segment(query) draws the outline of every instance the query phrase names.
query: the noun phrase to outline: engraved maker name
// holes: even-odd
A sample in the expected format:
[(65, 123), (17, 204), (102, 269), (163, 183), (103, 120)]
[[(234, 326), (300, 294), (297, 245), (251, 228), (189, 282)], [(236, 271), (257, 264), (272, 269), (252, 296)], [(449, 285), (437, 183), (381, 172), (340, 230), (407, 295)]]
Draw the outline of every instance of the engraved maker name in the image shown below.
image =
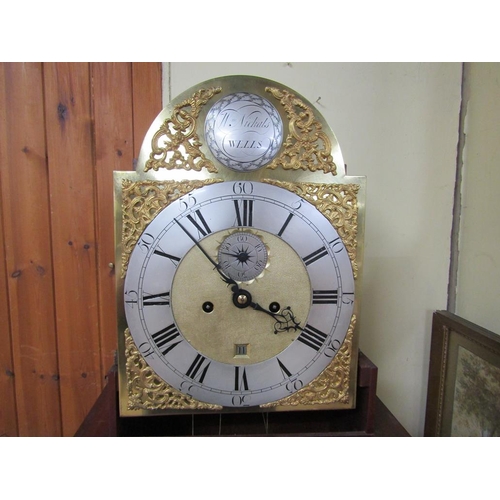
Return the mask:
[(220, 123), (222, 127), (229, 127), (232, 129), (238, 128), (245, 129), (266, 129), (271, 126), (269, 117), (263, 117), (261, 111), (256, 111), (241, 114), (240, 112), (231, 110), (224, 112)]
[(260, 110), (256, 110), (249, 112), (242, 112), (242, 110), (227, 110), (221, 115), (220, 129), (225, 135), (225, 141), (226, 147), (233, 149), (260, 149), (264, 148), (264, 141), (256, 136), (262, 136), (262, 133), (266, 133), (272, 124), (268, 116)]

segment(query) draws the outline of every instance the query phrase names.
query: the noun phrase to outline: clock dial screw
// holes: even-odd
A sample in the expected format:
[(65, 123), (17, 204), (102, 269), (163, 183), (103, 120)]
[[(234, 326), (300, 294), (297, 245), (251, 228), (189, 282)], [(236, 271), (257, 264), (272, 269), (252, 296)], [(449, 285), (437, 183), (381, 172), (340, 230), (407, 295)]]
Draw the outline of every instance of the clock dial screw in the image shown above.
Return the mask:
[(244, 305), (248, 302), (248, 299), (246, 295), (242, 294), (241, 294), (237, 296), (237, 300), (239, 304)]
[(248, 291), (241, 289), (237, 287), (233, 287), (233, 304), (237, 307), (242, 309), (248, 307), (252, 302), (252, 296)]
[(276, 302), (272, 302), (269, 306), (269, 310), (274, 313), (275, 313), (279, 312), (281, 308), (280, 304)]
[(212, 302), (208, 301), (207, 301), (203, 303), (202, 308), (205, 313), (210, 313), (214, 310), (214, 306)]

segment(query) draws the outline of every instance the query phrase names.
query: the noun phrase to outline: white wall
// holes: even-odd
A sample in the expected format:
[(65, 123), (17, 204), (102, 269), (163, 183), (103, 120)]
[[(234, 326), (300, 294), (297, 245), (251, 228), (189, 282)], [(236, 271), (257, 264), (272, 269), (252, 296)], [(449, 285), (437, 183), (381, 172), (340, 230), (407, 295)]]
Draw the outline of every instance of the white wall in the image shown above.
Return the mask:
[(251, 74), (275, 80), (290, 87), (313, 103), (319, 99), (317, 106), (333, 130), (340, 144), (349, 175), (367, 176), (367, 198), (360, 343), (361, 350), (379, 367), (377, 394), (413, 436), (423, 435), (432, 311), (446, 308), (460, 99), (461, 83), (461, 64), (381, 63), (164, 63), (164, 98), (166, 102), (191, 86), (214, 77), (231, 74)]
[(465, 67), (466, 94), (468, 97), (464, 131), (466, 135), (464, 153), (464, 164), (462, 186), (462, 206), (459, 245), (459, 257), (456, 314), (500, 335), (500, 194), (500, 63), (468, 63)]

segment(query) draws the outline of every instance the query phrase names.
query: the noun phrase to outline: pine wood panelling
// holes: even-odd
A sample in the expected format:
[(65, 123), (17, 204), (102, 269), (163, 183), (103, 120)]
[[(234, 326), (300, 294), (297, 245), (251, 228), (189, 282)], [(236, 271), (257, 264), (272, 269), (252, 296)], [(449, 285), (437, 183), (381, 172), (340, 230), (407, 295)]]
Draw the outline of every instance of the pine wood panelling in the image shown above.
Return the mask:
[(97, 250), (97, 258), (101, 347), (102, 374), (106, 374), (114, 362), (114, 356), (117, 346), (117, 334), (114, 259), (114, 212), (113, 189), (113, 170), (123, 171), (132, 169), (134, 156), (133, 131), (132, 65), (125, 63), (92, 63), (91, 68), (93, 91), (93, 111), (95, 138), (95, 166), (97, 206), (97, 240), (99, 244)]
[(63, 430), (63, 435), (73, 435), (85, 414), (89, 411), (102, 389), (98, 314), (97, 281), (93, 149), (89, 63), (65, 63), (61, 64), (44, 64), (47, 141), (52, 219), (52, 239), (54, 258), (54, 273)]
[(97, 259), (100, 321), (101, 325), (101, 349), (102, 373), (105, 374), (113, 364), (117, 343), (114, 258), (114, 233), (113, 170), (132, 170), (145, 135), (151, 124), (161, 110), (161, 63), (92, 63), (91, 68), (93, 95), (93, 116), (95, 139), (95, 166), (97, 206), (97, 239), (99, 243), (97, 250)]
[(131, 170), (144, 136), (151, 123), (161, 110), (161, 63), (0, 63), (0, 307), (0, 435), (43, 436), (73, 435), (101, 392), (104, 376), (112, 365), (117, 342), (114, 273), (109, 265), (114, 259), (113, 170)]
[(133, 104), (134, 124), (134, 152), (135, 158), (137, 158), (145, 135), (149, 129), (153, 121), (162, 109), (162, 67), (160, 63), (132, 63), (133, 88), (134, 96)]
[[(0, 437), (7, 436), (15, 436), (18, 434), (15, 398), (14, 389), (14, 377), (12, 355), (10, 336), (10, 318), (7, 299), (8, 295), (7, 288), (4, 245), (0, 243), (0, 354), (0, 402)], [(3, 226), (2, 207), (0, 202), (0, 234), (4, 234)], [(0, 141), (0, 149), (4, 143)]]
[[(0, 131), (1, 143), (1, 176), (3, 224), (3, 237), (8, 287), (8, 299), (1, 301), (9, 304), (10, 331), (13, 356), (13, 366), (16, 400), (7, 395), (8, 399), (0, 404), (16, 408), (19, 436), (45, 436), (60, 435), (61, 429), (59, 382), (54, 307), (54, 295), (50, 233), (49, 197), (44, 122), (42, 64), (4, 64), (2, 68), (2, 123)], [(8, 410), (4, 416), (9, 422), (12, 418)]]

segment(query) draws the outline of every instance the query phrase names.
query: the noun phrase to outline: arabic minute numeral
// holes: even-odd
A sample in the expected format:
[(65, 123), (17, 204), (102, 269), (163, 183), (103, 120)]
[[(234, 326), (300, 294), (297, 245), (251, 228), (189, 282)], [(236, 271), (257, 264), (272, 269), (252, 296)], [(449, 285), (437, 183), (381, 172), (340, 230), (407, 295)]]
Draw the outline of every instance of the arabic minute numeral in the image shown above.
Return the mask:
[(238, 195), (242, 195), (244, 194), (248, 195), (253, 193), (254, 187), (252, 183), (250, 182), (235, 182), (233, 185), (233, 193)]
[(342, 241), (340, 237), (337, 237), (329, 243), (334, 253), (338, 253), (342, 251), (344, 248), (343, 242)]
[(346, 305), (352, 305), (354, 301), (354, 292), (344, 292), (342, 295), (342, 303)]
[(338, 339), (331, 339), (327, 344), (326, 349), (325, 347), (324, 355), (329, 358), (334, 358), (340, 348), (342, 344), (341, 343)]
[(197, 204), (196, 198), (190, 193), (188, 193), (187, 196), (182, 197), (179, 201), (180, 207), (181, 207), (180, 211), (183, 212)]
[(144, 357), (147, 357), (155, 354), (153, 353), (155, 352), (149, 343), (150, 342), (144, 341), (146, 342), (142, 342), (138, 347), (138, 349)]
[(137, 291), (133, 290), (129, 290), (124, 293), (125, 297), (125, 302), (129, 307), (134, 308), (134, 306), (138, 304), (138, 295)]
[(293, 378), (295, 379), (291, 379), (286, 385), (286, 388), (289, 393), (293, 393), (303, 388), (304, 384), (301, 379)]
[(143, 233), (137, 244), (137, 247), (140, 248), (143, 253), (147, 253), (149, 250), (155, 239), (154, 236), (149, 233)]

